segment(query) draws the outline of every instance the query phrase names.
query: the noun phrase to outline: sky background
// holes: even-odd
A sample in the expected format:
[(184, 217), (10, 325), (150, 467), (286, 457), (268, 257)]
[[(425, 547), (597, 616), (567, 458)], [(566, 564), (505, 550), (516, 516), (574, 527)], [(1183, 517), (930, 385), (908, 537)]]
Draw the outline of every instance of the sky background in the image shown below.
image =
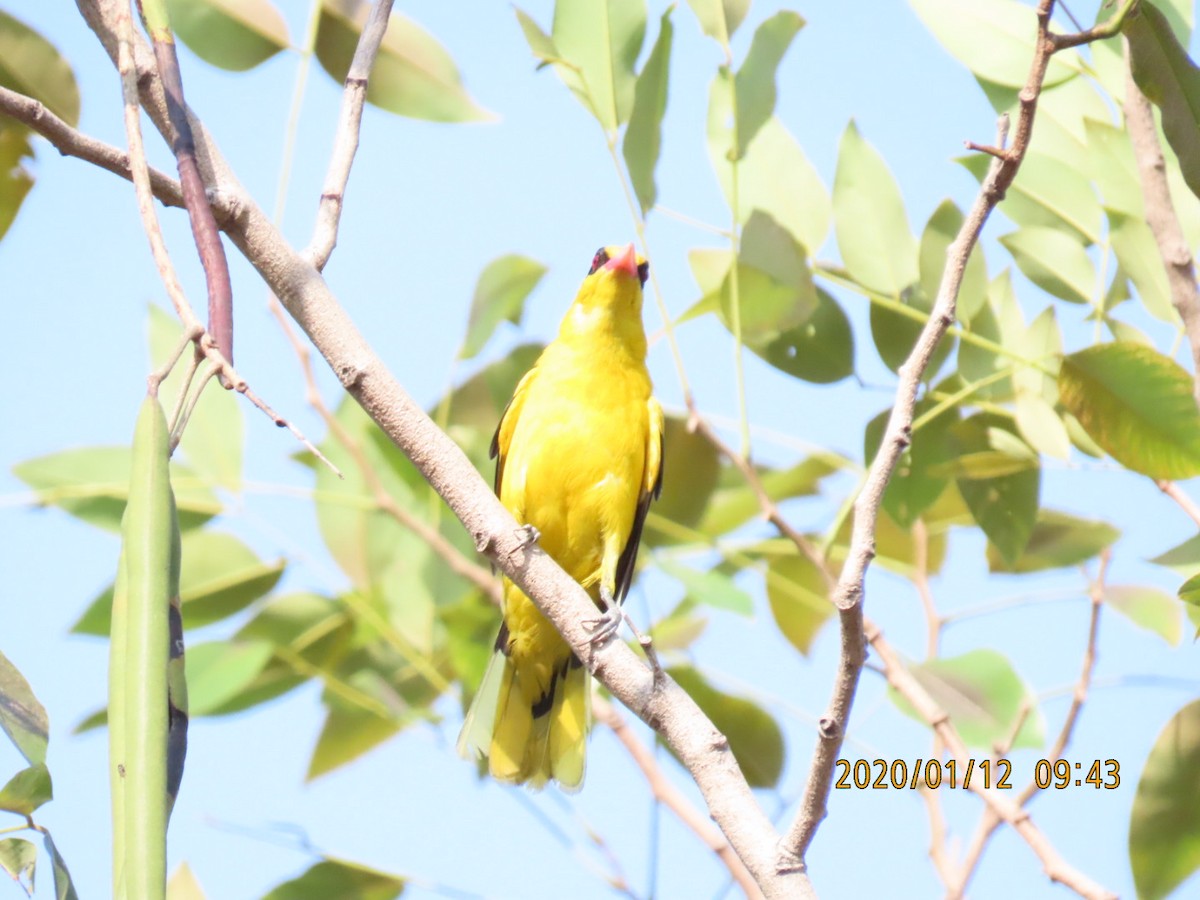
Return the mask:
[[(104, 703), (107, 646), (67, 631), (115, 571), (118, 540), (55, 510), (36, 510), (11, 465), (68, 447), (128, 443), (147, 371), (146, 305), (166, 302), (138, 220), (131, 185), (38, 143), (37, 184), (0, 248), (5, 345), (0, 403), (0, 647), (28, 678), (52, 719), (49, 762), (57, 798), (36, 816), (54, 835), (84, 899), (108, 895), (109, 819), (104, 732), (71, 735), (75, 724)], [(447, 387), (477, 275), (499, 254), (522, 252), (550, 266), (518, 329), (503, 327), (481, 359), (494, 360), (519, 341), (551, 338), (597, 246), (633, 240), (633, 227), (599, 128), (551, 72), (538, 72), (508, 3), (397, 3), (447, 45), (475, 99), (501, 118), (490, 125), (437, 125), (368, 110), (337, 248), (325, 274), (333, 290), (408, 392), (430, 407)], [(603, 836), (639, 897), (650, 892), (655, 817), (644, 782), (604, 728), (593, 735), (587, 786), (578, 797), (528, 793), (483, 782), (453, 752), (459, 708), (449, 697), (442, 725), (412, 727), (353, 764), (307, 785), (302, 781), (321, 721), (318, 687), (312, 685), (234, 718), (193, 720), (185, 780), (171, 826), (171, 864), (187, 860), (211, 898), (255, 898), (314, 861), (303, 845), (415, 879), (410, 896), (611, 896), (588, 866), (602, 862), (584, 838), (588, 828)], [(995, 115), (973, 78), (936, 42), (905, 2), (795, 3), (808, 22), (780, 67), (778, 113), (830, 186), (841, 132), (850, 118), (884, 156), (901, 186), (915, 233), (946, 196), (966, 207), (977, 182), (955, 162), (966, 140), (991, 141)], [(1120, 759), (1123, 785), (1116, 792), (1073, 788), (1035, 800), (1033, 818), (1066, 859), (1109, 888), (1132, 895), (1125, 831), (1140, 765), (1171, 713), (1198, 694), (1197, 649), (1188, 641), (1176, 649), (1111, 614), (1102, 621), (1095, 689), (1077, 728), (1070, 759)], [(934, 595), (944, 611), (1029, 592), (1069, 594), (1062, 602), (1031, 604), (948, 627), (945, 655), (986, 647), (1002, 650), (1041, 696), (1050, 734), (1057, 734), (1079, 668), (1089, 616), (1082, 576), (1069, 570), (1030, 579), (988, 575), (979, 533), (956, 532)], [(791, 821), (838, 655), (836, 627), (823, 630), (809, 659), (799, 656), (776, 631), (760, 591), (755, 621), (715, 611), (695, 658), (720, 686), (765, 700), (785, 730), (788, 757), (780, 793), (761, 795), (768, 812)], [(809, 856), (813, 882), (823, 896), (939, 896), (923, 803), (912, 791), (838, 791)], [(794, 461), (798, 451), (772, 432), (860, 457), (863, 424), (891, 403), (893, 381), (870, 343), (865, 300), (835, 291), (855, 325), (858, 382), (819, 387), (787, 378), (747, 353), (746, 365), (756, 453), (768, 461)], [(284, 589), (340, 590), (346, 581), (323, 548), (308, 498), (312, 475), (291, 460), (292, 439), (247, 407), (246, 491), (226, 501), (220, 527), (240, 535), (265, 559), (288, 558)], [(298, 54), (287, 51), (246, 75), (220, 71), (181, 50), (186, 93), (250, 193), (269, 211), (273, 204)], [(1109, 580), (1175, 590), (1178, 578), (1143, 561), (1195, 534), (1195, 526), (1147, 480), (1077, 454), (1070, 464), (1047, 463), (1042, 505), (1110, 520), (1122, 528)], [(660, 203), (698, 220), (724, 226), (729, 218), (703, 144), (708, 89), (721, 54), (680, 4), (659, 184)], [(267, 311), (265, 288), (232, 247), (238, 367), (257, 392), (311, 436), (321, 436), (293, 355)], [(117, 74), (72, 4), (4, 0), (3, 7), (48, 37), (73, 65), (83, 98), (82, 131), (124, 145)], [(314, 66), (305, 96), (283, 230), (297, 246), (308, 242), (340, 98), (340, 87)], [(877, 673), (864, 673), (843, 757), (912, 760), (930, 754), (927, 730), (896, 712)], [(736, 415), (729, 337), (711, 317), (680, 330), (684, 357), (699, 407), (721, 425)], [(717, 897), (727, 884), (721, 866), (665, 811), (659, 816), (658, 896)], [(651, 215), (649, 240), (668, 307), (676, 316), (699, 298), (685, 261), (688, 248), (720, 245), (719, 237), (663, 215)], [(997, 835), (973, 881), (972, 897), (1059, 896), (1024, 843), (1005, 830)], [(867, 609), (895, 645), (916, 658), (924, 652), (924, 620), (910, 584), (874, 569), (868, 580)], [(199, 307), (203, 286), (183, 214), (168, 210), (162, 218), (185, 288)], [(943, 798), (959, 850), (973, 832), (981, 804), (974, 797), (944, 791)], [(666, 346), (657, 342), (649, 359), (658, 397), (678, 411), (682, 395)], [(790, 510), (802, 529), (825, 524), (849, 482), (833, 481), (834, 493)], [(1091, 342), (1083, 308), (1057, 304), (1069, 350)], [(679, 588), (651, 579), (636, 589), (660, 615), (675, 602)], [(758, 0), (733, 44), (740, 61), (755, 27), (780, 6)], [(984, 233), (991, 275), (1009, 262), (993, 241), (1012, 224), (995, 215)], [(277, 0), (295, 42), (301, 41), (309, 3)], [(1013, 753), (1015, 783), (1025, 785), (1039, 753)], [(1017, 280), (1028, 320), (1047, 303), (1043, 294)], [(17, 751), (0, 741), (0, 779), (21, 766)], [(529, 0), (524, 9), (548, 27), (553, 3)], [(663, 767), (699, 803), (687, 777), (662, 753)], [(338, 401), (337, 381), (324, 369), (318, 374), (327, 402)], [(1171, 346), (1170, 330), (1146, 326), (1163, 350)], [(190, 638), (214, 639), (233, 630), (227, 622)], [(150, 136), (155, 163), (171, 169), (166, 151)], [(833, 235), (813, 256), (837, 259)], [(653, 2), (647, 47), (665, 4)], [(36, 896), (52, 896), (46, 866)], [(0, 881), (0, 900), (22, 893)], [(1072, 8), (1090, 22), (1095, 3)], [(648, 302), (648, 331), (662, 324)]]

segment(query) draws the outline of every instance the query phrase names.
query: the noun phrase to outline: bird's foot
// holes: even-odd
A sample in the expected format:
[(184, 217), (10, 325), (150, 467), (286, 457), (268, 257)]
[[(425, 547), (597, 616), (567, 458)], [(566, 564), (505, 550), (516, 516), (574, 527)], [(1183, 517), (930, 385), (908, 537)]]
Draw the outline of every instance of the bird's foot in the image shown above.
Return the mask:
[(541, 538), (540, 532), (531, 522), (519, 527), (515, 531), (515, 535), (518, 539), (518, 543), (510, 552), (509, 556), (525, 550), (536, 544)]
[(591, 632), (590, 644), (594, 647), (601, 646), (609, 640), (619, 629), (623, 616), (622, 609), (615, 604), (606, 609), (598, 618), (584, 622), (585, 627)]

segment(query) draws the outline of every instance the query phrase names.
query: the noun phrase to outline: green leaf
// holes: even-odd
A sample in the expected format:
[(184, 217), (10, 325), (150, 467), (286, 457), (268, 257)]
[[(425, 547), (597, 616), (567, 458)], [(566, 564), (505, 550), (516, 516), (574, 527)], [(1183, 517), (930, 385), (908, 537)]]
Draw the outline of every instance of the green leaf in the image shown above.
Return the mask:
[[(367, 101), (390, 112), (409, 117), (442, 122), (484, 121), (495, 119), (494, 115), (477, 104), (463, 87), (460, 74), (451, 56), (435, 38), (416, 23), (398, 12), (393, 12), (369, 79)], [(315, 53), (322, 67), (341, 85), (348, 72), (371, 6), (363, 0), (322, 0), (316, 42)]]
[(348, 705), (331, 705), (308, 768), (306, 780), (313, 780), (359, 757), (394, 735), (401, 729), (403, 723), (395, 717), (383, 717), (360, 707)]
[[(950, 479), (943, 469), (953, 458), (955, 451), (950, 439), (951, 429), (959, 420), (958, 410), (951, 406), (924, 423), (913, 433), (910, 446), (902, 453), (883, 496), (883, 507), (896, 523), (907, 529), (939, 498)], [(870, 421), (864, 432), (864, 460), (873, 461), (878, 452), (891, 411), (889, 407)], [(914, 409), (914, 420), (920, 419), (934, 407), (934, 402), (923, 398)]]
[(1200, 868), (1200, 806), (1195, 801), (1195, 786), (1200, 777), (1200, 699), (1181, 707), (1158, 736), (1142, 770), (1130, 814), (1129, 837), (1130, 861), (1138, 897), (1144, 900), (1159, 900), (1166, 897)]
[[(129, 475), (132, 458), (131, 448), (99, 446), (62, 451), (19, 463), (13, 467), (13, 474), (36, 491), (38, 504), (56, 506), (84, 521), (108, 531), (119, 532), (129, 488)], [(221, 512), (221, 505), (202, 479), (188, 466), (171, 463), (171, 477), (181, 529), (186, 530), (197, 527)]]
[[(1006, 348), (1018, 347), (1023, 342), (1026, 331), (1022, 311), (1013, 291), (1010, 270), (1006, 269), (989, 282), (986, 303), (970, 321), (968, 330), (973, 334)], [(958, 375), (964, 383), (969, 385), (984, 381), (1006, 370), (1012, 370), (1014, 360), (1009, 356), (964, 340), (958, 350)], [(997, 402), (1012, 399), (1014, 395), (1013, 378), (1005, 377), (990, 382), (974, 390), (972, 396)]]
[(482, 271), (477, 282), (468, 321), (467, 332), (459, 355), (459, 359), (469, 359), (481, 351), (499, 324), (504, 321), (519, 325), (527, 297), (539, 283), (547, 270), (545, 266), (530, 258), (514, 254), (509, 254), (493, 260)]
[(1077, 303), (1090, 303), (1097, 282), (1094, 266), (1081, 245), (1069, 235), (1059, 230), (1043, 227), (1024, 227), (1015, 232), (999, 237), (1000, 242), (1012, 255), (1022, 273), (1039, 287), (1058, 298)]
[[(197, 628), (225, 618), (241, 610), (273, 589), (287, 566), (283, 558), (271, 563), (262, 562), (240, 539), (226, 533), (204, 530), (193, 530), (182, 534), (182, 568), (180, 582), (180, 592), (185, 628)], [(72, 628), (72, 633), (105, 636), (109, 634), (113, 586), (109, 585), (93, 602)]]
[(1011, 378), (1019, 398), (1022, 393), (1038, 397), (1050, 405), (1057, 403), (1059, 393), (1057, 381), (1061, 365), (1062, 348), (1062, 337), (1053, 306), (1046, 306), (1026, 329), (1014, 319), (1005, 330), (1010, 346), (1017, 350), (1025, 364), (1020, 365)]
[(734, 91), (736, 102), (736, 136), (733, 159), (742, 159), (760, 129), (773, 114), (776, 102), (776, 73), (782, 58), (795, 36), (806, 22), (800, 15), (790, 10), (781, 10), (765, 21), (756, 29), (751, 46), (741, 66), (734, 77)]
[(634, 68), (644, 40), (646, 17), (645, 0), (559, 0), (555, 4), (552, 32), (554, 45), (566, 65), (556, 64), (555, 69), (606, 130), (614, 131), (629, 118), (633, 106), (636, 78)]
[(1182, 607), (1178, 599), (1154, 587), (1127, 585), (1105, 585), (1103, 598), (1105, 603), (1125, 616), (1137, 625), (1158, 635), (1172, 646), (1177, 646), (1182, 638)]
[[(962, 226), (964, 217), (954, 202), (948, 199), (942, 202), (931, 216), (922, 235), (919, 250), (920, 287), (930, 307), (937, 297), (947, 260), (947, 252)], [(987, 270), (982, 248), (976, 243), (968, 259), (957, 298), (957, 318), (969, 323), (987, 302)], [(949, 345), (950, 341), (945, 339), (943, 346)]]
[(753, 601), (748, 593), (735, 585), (731, 577), (715, 569), (702, 572), (690, 567), (665, 558), (660, 558), (655, 561), (661, 570), (682, 582), (686, 590), (686, 596), (699, 603), (714, 608), (727, 610), (748, 617), (753, 615)]
[(37, 854), (36, 846), (27, 840), (17, 838), (5, 838), (0, 841), (0, 869), (7, 873), (29, 896), (33, 896)]
[(34, 694), (29, 684), (18, 670), (4, 654), (0, 651), (0, 726), (27, 761), (34, 766), (45, 764), (49, 725), (46, 711)]
[(674, 650), (686, 650), (704, 631), (708, 623), (708, 619), (696, 613), (696, 604), (693, 600), (685, 598), (666, 616), (654, 623), (651, 629), (651, 634), (655, 649), (659, 652), (668, 652)]
[[(651, 516), (644, 539), (650, 546), (675, 542), (680, 533), (668, 525), (681, 526), (685, 529), (694, 529), (704, 514), (717, 483), (722, 461), (712, 443), (700, 434), (688, 430), (686, 420), (676, 416), (668, 416), (665, 421), (663, 472), (671, 473), (686, 473), (684, 477), (665, 477), (661, 497), (651, 508)], [(659, 529), (655, 523), (663, 520), (668, 524)]]
[(1147, 311), (1156, 318), (1172, 325), (1179, 325), (1180, 318), (1171, 301), (1170, 290), (1166, 274), (1156, 240), (1144, 218), (1124, 215), (1114, 211), (1109, 211), (1111, 245), (1123, 270), (1133, 282), (1139, 296)]
[(273, 651), (272, 645), (265, 641), (214, 641), (197, 644), (188, 648), (185, 658), (190, 716), (199, 716), (212, 714), (231, 698), (246, 688), (262, 671), (270, 659)]
[[(244, 423), (237, 392), (223, 390), (215, 380), (209, 381), (189, 418), (180, 443), (181, 448), (191, 466), (212, 485), (220, 486), (236, 493), (241, 490), (244, 443)], [(149, 308), (149, 341), (152, 368), (160, 368), (178, 344), (183, 329), (175, 317), (157, 305), (151, 304)], [(160, 396), (175, 397), (180, 389), (184, 366), (178, 364), (160, 387)]]
[(1127, 468), (1156, 479), (1178, 480), (1200, 474), (1200, 416), (1193, 395), (1192, 377), (1174, 361), (1143, 345), (1117, 342), (1097, 345), (1064, 357), (1059, 379), (1061, 402), (1076, 417), (1090, 436), (1110, 455)]
[(262, 900), (313, 900), (318, 897), (327, 900), (393, 900), (403, 892), (406, 883), (402, 878), (351, 862), (330, 858), (313, 865), (298, 877), (278, 885), (265, 896)]
[[(738, 180), (738, 221), (745, 224), (756, 209), (768, 214), (791, 233), (811, 254), (821, 248), (828, 233), (831, 210), (829, 194), (816, 170), (794, 137), (777, 117), (772, 116), (764, 123), (742, 159), (736, 163)], [(734, 164), (731, 160), (733, 141), (733, 82), (728, 70), (721, 68), (714, 78), (710, 90), (707, 126), (707, 146), (710, 160), (727, 203), (732, 207), (734, 198), (733, 181)]]
[(172, 30), (190, 49), (207, 62), (221, 68), (234, 71), (245, 71), (257, 66), (290, 45), (286, 22), (277, 9), (268, 0), (164, 0)]
[(1023, 438), (1038, 452), (1062, 460), (1068, 460), (1070, 452), (1070, 437), (1061, 419), (1050, 404), (1037, 394), (1021, 391), (1017, 394), (1014, 412), (1016, 424)]
[[(1044, 745), (1045, 723), (1035, 695), (1023, 682), (1006, 657), (993, 650), (980, 649), (955, 657), (936, 659), (910, 666), (910, 672), (942, 710), (947, 713), (967, 746), (991, 749), (1011, 738), (1023, 706), (1030, 710), (1012, 744), (1013, 748), (1036, 748)], [(888, 693), (902, 712), (919, 721), (925, 721), (910, 704), (892, 689)]]
[(1057, 510), (1041, 509), (1026, 546), (1014, 564), (1006, 564), (993, 544), (988, 546), (987, 554), (990, 571), (1025, 573), (1078, 565), (1097, 556), (1120, 537), (1120, 531), (1105, 522), (1082, 519)]
[(51, 860), (55, 889), (55, 900), (79, 900), (69, 872), (65, 862), (58, 850), (49, 831), (43, 831), (43, 843), (46, 851)]
[[(816, 308), (817, 298), (804, 247), (766, 213), (756, 210), (751, 215), (742, 233), (738, 270), (740, 309), (743, 340), (751, 347), (774, 339), (784, 332), (806, 322)], [(727, 324), (732, 322), (732, 272), (722, 284), (721, 307)]]
[(1143, 197), (1131, 142), (1128, 132), (1107, 122), (1088, 118), (1084, 122), (1087, 144), (1087, 173), (1099, 189), (1106, 209), (1137, 218), (1144, 217)]
[[(995, 475), (978, 472), (979, 477), (958, 477), (958, 488), (977, 523), (995, 546), (1006, 564), (1014, 565), (1027, 544), (1033, 530), (1037, 516), (1040, 475), (1035, 458), (1033, 468), (997, 469)], [(1016, 436), (1010, 420), (992, 413), (981, 413), (956, 424), (951, 430), (951, 439), (960, 460), (970, 454), (983, 454), (985, 459), (991, 458), (990, 450), (1000, 459), (1022, 461), (1012, 453), (1019, 446), (1029, 453), (1027, 446)], [(1009, 441), (1017, 442), (1014, 448)]]
[(6, 233), (14, 220), (21, 205), (34, 184), (34, 176), (23, 164), (25, 157), (34, 157), (34, 150), (30, 141), (31, 133), (27, 128), (4, 120), (0, 125), (0, 239)]
[(754, 353), (779, 370), (812, 383), (829, 384), (847, 377), (854, 372), (854, 355), (853, 334), (848, 317), (834, 298), (822, 288), (816, 288), (816, 306), (805, 322), (787, 330), (770, 340), (749, 345)]
[(0, 11), (0, 85), (34, 98), (42, 103), (52, 112), (73, 127), (78, 125), (80, 113), (80, 97), (78, 87), (69, 63), (49, 42), (38, 33), (6, 12)]
[(766, 579), (766, 590), (772, 614), (780, 631), (797, 650), (807, 656), (820, 627), (837, 611), (829, 598), (825, 579), (818, 567), (804, 555), (775, 557), (769, 561)]
[(1187, 577), (1200, 572), (1200, 534), (1196, 534), (1178, 545), (1150, 559), (1149, 562), (1172, 569), (1178, 573)]
[[(948, 52), (979, 78), (1018, 89), (1026, 83), (1032, 61), (1037, 25), (1033, 8), (1010, 0), (975, 0), (967, 4), (955, 0), (909, 0), (917, 15)], [(1082, 69), (1079, 59), (1073, 50), (1053, 55), (1046, 72), (1045, 85), (1051, 86), (1070, 78)]]
[(697, 18), (705, 34), (727, 47), (731, 38), (745, 17), (750, 5), (751, 0), (687, 0)]
[(636, 81), (633, 104), (622, 145), (622, 150), (630, 178), (644, 215), (655, 205), (657, 193), (654, 175), (661, 149), (661, 126), (668, 98), (669, 65), (672, 45), (673, 29), (670, 17), (674, 7), (670, 5), (661, 17), (659, 34), (648, 59)]
[[(716, 490), (697, 528), (704, 534), (715, 537), (729, 533), (761, 513), (757, 497), (746, 483), (744, 477), (732, 465), (723, 465)], [(769, 469), (760, 467), (756, 469), (765, 492), (773, 502), (778, 503), (790, 498), (817, 495), (821, 480), (845, 467), (847, 462), (830, 454), (825, 456), (811, 456), (786, 469)]]
[(1179, 599), (1192, 606), (1200, 606), (1200, 574), (1189, 577), (1181, 586), (1177, 592)]
[(711, 686), (699, 671), (690, 666), (670, 667), (667, 672), (696, 703), (728, 741), (730, 750), (751, 787), (776, 787), (782, 771), (784, 756), (784, 742), (782, 732), (775, 720), (763, 709), (749, 700), (724, 693)]
[[(919, 563), (924, 562), (924, 575), (936, 575), (945, 561), (948, 526), (934, 525), (941, 514), (940, 506), (951, 503), (963, 507), (957, 492), (952, 487), (944, 491), (937, 502), (924, 516), (929, 526), (927, 544), (922, 551), (911, 528), (900, 527), (890, 515), (881, 516), (877, 519), (875, 539), (875, 565), (909, 579), (915, 578), (919, 570)], [(846, 560), (853, 527), (853, 514), (846, 517), (830, 548), (830, 559), (840, 566)], [(964, 510), (951, 524), (971, 524)]]
[(919, 279), (917, 244), (911, 233), (899, 188), (880, 154), (861, 137), (855, 124), (851, 120), (841, 140), (833, 190), (833, 209), (836, 235), (842, 258), (852, 277), (866, 287), (897, 299)]
[(1151, 3), (1138, 4), (1124, 20), (1122, 30), (1128, 41), (1130, 65), (1136, 85), (1162, 112), (1162, 128), (1168, 142), (1178, 159), (1184, 178), (1193, 194), (1200, 196), (1200, 71), (1188, 56), (1164, 14)]
[[(1078, 166), (1044, 154), (1030, 152), (1023, 162), (1016, 178), (998, 208), (1018, 226), (1063, 229), (1078, 243), (1092, 244), (1101, 242), (1101, 209), (1090, 181), (1080, 171)], [(977, 153), (957, 159), (982, 184), (993, 158), (989, 155)]]
[(50, 773), (44, 764), (40, 763), (17, 772), (0, 790), (0, 809), (15, 813), (19, 815), (28, 816), (41, 806), (53, 798), (53, 791)]

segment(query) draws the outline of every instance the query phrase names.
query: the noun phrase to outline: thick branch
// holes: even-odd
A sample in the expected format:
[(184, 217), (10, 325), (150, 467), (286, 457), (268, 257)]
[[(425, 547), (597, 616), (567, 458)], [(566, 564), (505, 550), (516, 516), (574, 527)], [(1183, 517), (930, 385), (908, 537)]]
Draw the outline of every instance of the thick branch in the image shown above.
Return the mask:
[(1131, 139), (1142, 190), (1145, 219), (1153, 235), (1166, 272), (1172, 303), (1179, 314), (1191, 349), (1194, 367), (1194, 395), (1200, 404), (1200, 297), (1197, 290), (1195, 268), (1191, 250), (1174, 209), (1167, 180), (1164, 156), (1159, 143), (1151, 104), (1135, 83), (1129, 67), (1126, 47), (1126, 93), (1124, 109), (1127, 130)]
[(387, 27), (394, 0), (376, 0), (368, 20), (362, 31), (351, 65), (346, 76), (334, 147), (321, 196), (315, 230), (304, 256), (319, 270), (323, 270), (336, 244), (337, 233), (344, 202), (344, 195), (359, 142), (360, 125), (368, 87), (368, 78)]
[[(594, 619), (595, 607), (587, 593), (546, 554), (524, 549), (516, 523), (460, 449), (423, 411), (394, 379), (344, 311), (317, 270), (287, 244), (266, 215), (243, 190), (198, 119), (191, 118), (198, 157), (208, 183), (235, 198), (238, 217), (227, 226), (227, 233), (300, 325), (347, 390), (408, 457), (456, 515), (484, 553), (534, 601), (609, 691), (668, 741), (697, 783), (711, 814), (767, 897), (813, 896), (807, 876), (802, 871), (777, 872), (772, 849), (779, 837), (751, 792), (724, 738), (685, 692), (665, 676), (655, 680), (633, 651), (617, 640), (593, 650), (584, 622)], [(143, 41), (134, 49), (144, 107), (161, 133), (171, 134), (161, 87)], [(118, 0), (77, 0), (78, 6), (111, 57), (116, 53), (113, 9)]]

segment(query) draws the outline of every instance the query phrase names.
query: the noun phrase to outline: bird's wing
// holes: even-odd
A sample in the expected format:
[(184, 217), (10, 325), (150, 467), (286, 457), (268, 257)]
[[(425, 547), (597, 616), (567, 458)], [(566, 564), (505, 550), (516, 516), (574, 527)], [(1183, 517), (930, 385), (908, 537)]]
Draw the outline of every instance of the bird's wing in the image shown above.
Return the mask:
[(519, 381), (512, 397), (502, 413), (492, 440), (489, 451), (489, 458), (496, 459), (496, 467), (494, 479), (494, 493), (500, 496), (504, 465), (513, 434), (531, 384), (538, 371), (536, 364)]
[(648, 400), (648, 422), (643, 483), (638, 498), (636, 511), (630, 535), (618, 561), (615, 597), (618, 602), (624, 599), (632, 582), (639, 547), (644, 524), (651, 501), (658, 498), (662, 489), (663, 465), (664, 416), (660, 405), (653, 397)]

